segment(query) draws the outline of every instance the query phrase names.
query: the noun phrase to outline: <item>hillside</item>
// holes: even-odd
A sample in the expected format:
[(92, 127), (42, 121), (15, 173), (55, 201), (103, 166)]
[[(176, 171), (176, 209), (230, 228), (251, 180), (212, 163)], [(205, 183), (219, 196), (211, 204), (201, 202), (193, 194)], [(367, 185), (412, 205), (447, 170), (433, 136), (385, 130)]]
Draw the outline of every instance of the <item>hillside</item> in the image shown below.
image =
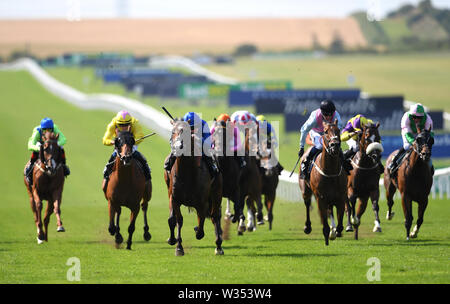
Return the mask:
[(161, 53), (173, 53), (187, 55), (197, 52), (212, 52), (217, 53), (232, 52), (239, 44), (250, 43), (255, 45), (261, 50), (278, 51), (312, 47), (314, 41), (323, 46), (328, 46), (336, 35), (342, 37), (346, 46), (351, 47), (366, 46), (367, 43), (356, 21), (352, 18), (283, 19), (267, 18), (255, 19), (120, 19), (82, 20), (78, 22), (71, 22), (64, 20), (0, 20), (0, 56), (7, 56), (14, 50), (25, 50), (39, 56), (56, 55), (61, 53), (78, 51), (93, 52), (123, 51), (138, 54)]

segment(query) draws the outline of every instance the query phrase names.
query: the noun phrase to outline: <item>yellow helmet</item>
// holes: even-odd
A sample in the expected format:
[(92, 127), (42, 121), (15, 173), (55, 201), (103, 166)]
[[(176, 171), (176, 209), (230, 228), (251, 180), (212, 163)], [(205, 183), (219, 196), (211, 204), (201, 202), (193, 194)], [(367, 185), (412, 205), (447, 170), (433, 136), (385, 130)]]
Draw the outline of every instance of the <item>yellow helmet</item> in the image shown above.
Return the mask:
[(256, 118), (257, 121), (266, 121), (266, 119), (264, 115), (258, 115)]
[(115, 118), (116, 118), (117, 124), (130, 124), (132, 120), (132, 117), (128, 111), (124, 110), (118, 112)]

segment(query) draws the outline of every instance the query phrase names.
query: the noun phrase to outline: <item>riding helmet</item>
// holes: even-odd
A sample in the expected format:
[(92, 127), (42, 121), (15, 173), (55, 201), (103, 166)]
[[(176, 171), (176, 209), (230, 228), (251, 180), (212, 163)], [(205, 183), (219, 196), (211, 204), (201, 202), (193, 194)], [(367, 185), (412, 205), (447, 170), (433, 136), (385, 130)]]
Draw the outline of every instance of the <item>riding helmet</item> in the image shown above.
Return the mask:
[(132, 120), (132, 117), (128, 111), (124, 110), (118, 112), (116, 116), (116, 120), (118, 124), (130, 124)]
[(44, 118), (41, 120), (40, 127), (42, 129), (52, 129), (54, 128), (54, 124), (52, 120), (53, 119), (48, 118)]
[(195, 112), (188, 112), (184, 115), (183, 120), (188, 122), (191, 127), (194, 126), (194, 123), (199, 124), (203, 121), (202, 120)]
[(330, 100), (325, 100), (321, 102), (320, 107), (321, 112), (324, 113), (332, 114), (334, 113), (336, 109), (334, 103)]

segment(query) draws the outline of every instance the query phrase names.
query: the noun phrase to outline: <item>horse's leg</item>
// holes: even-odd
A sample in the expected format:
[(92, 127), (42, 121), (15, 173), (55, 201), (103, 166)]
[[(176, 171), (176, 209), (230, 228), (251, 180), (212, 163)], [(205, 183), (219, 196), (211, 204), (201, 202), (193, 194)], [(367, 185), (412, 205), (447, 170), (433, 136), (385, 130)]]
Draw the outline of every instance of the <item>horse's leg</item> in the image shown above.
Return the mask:
[(116, 229), (115, 224), (114, 226), (115, 209), (112, 204), (111, 201), (108, 201), (109, 213), (109, 220), (110, 218), (108, 230), (111, 236), (115, 235)]
[(375, 225), (373, 229), (373, 232), (381, 232), (381, 224), (379, 216), (379, 203), (378, 205), (379, 197), (379, 190), (378, 188), (370, 194), (370, 196), (372, 203), (372, 207), (375, 217), (375, 221), (374, 223)]
[(275, 199), (275, 193), (270, 193), (272, 194), (266, 194), (265, 197), (265, 205), (267, 209), (268, 212), (267, 219), (269, 223), (269, 230), (272, 230), (273, 214), (273, 210)]
[(149, 202), (144, 200), (141, 205), (142, 210), (144, 215), (144, 233), (143, 237), (145, 241), (150, 241), (151, 237), (151, 234), (149, 233), (149, 229), (147, 217), (148, 203)]
[(325, 240), (325, 245), (328, 246), (329, 244), (329, 240), (330, 228), (328, 224), (328, 208), (326, 203), (320, 200), (318, 200), (318, 205), (319, 213), (323, 227), (323, 233)]
[(42, 200), (38, 199), (39, 200), (35, 200), (36, 217), (37, 235), (38, 233), (37, 240), (38, 244), (40, 244), (44, 242), (45, 241), (45, 237), (43, 229), (42, 220), (42, 219), (41, 215), (43, 206)]
[(176, 203), (173, 207), (174, 207), (174, 211), (177, 225), (177, 246), (175, 251), (175, 255), (178, 256), (183, 256), (184, 254), (184, 250), (182, 246), (182, 242), (181, 231), (183, 224), (183, 217), (181, 213), (180, 206), (180, 205)]
[[(227, 198), (226, 208), (224, 216), (224, 219), (227, 220), (231, 219), (232, 214), (231, 213), (230, 202), (230, 198)], [(235, 211), (236, 209), (236, 200), (234, 204), (235, 206)], [(236, 212), (235, 213), (236, 215)]]
[(225, 253), (224, 252), (221, 246), (223, 241), (222, 236), (223, 230), (222, 232), (221, 223), (221, 210), (219, 207), (214, 213), (211, 218), (213, 224), (215, 228), (216, 240), (216, 245), (215, 254), (218, 255), (222, 255)]
[(249, 196), (246, 201), (247, 209), (248, 221), (247, 226), (247, 230), (250, 232), (256, 230), (255, 219), (256, 207), (255, 209), (254, 201), (252, 200), (250, 196)]
[(355, 194), (351, 193), (349, 193), (349, 195), (348, 199), (346, 203), (347, 207), (347, 223), (346, 232), (349, 232), (354, 231), (354, 226), (357, 221), (357, 219), (355, 217), (355, 213), (357, 196)]
[[(262, 201), (261, 199), (261, 195), (257, 195), (255, 198), (256, 205), (257, 209), (256, 214), (257, 223), (258, 225), (262, 225), (264, 224), (263, 207)], [(266, 195), (265, 196), (266, 198)]]
[(168, 244), (170, 245), (174, 245), (176, 244), (176, 240), (174, 232), (176, 224), (176, 219), (173, 206), (172, 197), (173, 196), (170, 196), (169, 201), (169, 211), (170, 209), (169, 215), (168, 222), (170, 233), (169, 239), (168, 240)]
[(329, 238), (331, 240), (335, 240), (336, 238), (336, 226), (334, 218), (333, 210), (333, 206), (330, 206), (328, 210), (328, 217), (330, 218), (331, 224)]
[(386, 197), (387, 201), (388, 209), (386, 217), (387, 220), (392, 220), (393, 216), (394, 216), (395, 212), (392, 212), (392, 208), (394, 204), (394, 195), (396, 191), (396, 188), (392, 182), (392, 180), (389, 180), (389, 182), (387, 184), (385, 180)]
[(130, 224), (128, 228), (128, 236), (127, 245), (126, 249), (131, 250), (132, 240), (132, 236), (135, 230), (135, 224), (137, 217), (139, 213), (139, 205), (134, 209), (136, 210), (131, 210), (130, 219)]
[(45, 241), (48, 241), (48, 226), (50, 221), (50, 217), (53, 212), (53, 208), (51, 208), (51, 203), (52, 202), (48, 201), (44, 217), (43, 221), (44, 227), (44, 235)]
[(119, 226), (121, 211), (121, 207), (119, 206), (116, 210), (116, 225), (115, 242), (117, 246), (123, 242), (123, 238), (121, 234), (120, 233), (120, 224)]
[(427, 207), (428, 203), (428, 198), (426, 198), (423, 202), (419, 202), (418, 205), (418, 218), (415, 226), (413, 230), (410, 235), (411, 238), (417, 238), (418, 233), (421, 226), (423, 222), (424, 213)]
[(200, 210), (197, 210), (197, 212), (198, 226), (194, 227), (194, 230), (196, 235), (196, 239), (199, 240), (203, 238), (205, 234), (204, 232), (204, 228), (205, 216)]
[(402, 205), (405, 218), (405, 219), (406, 239), (409, 240), (410, 235), (410, 231), (412, 224), (413, 220), (412, 209), (412, 200), (404, 194), (402, 194)]
[(312, 230), (311, 222), (310, 219), (310, 215), (311, 203), (312, 193), (310, 189), (309, 188), (305, 188), (305, 192), (303, 194), (303, 198), (306, 210), (306, 219), (304, 229), (304, 233), (306, 234), (310, 234)]
[[(238, 222), (238, 235), (243, 235), (243, 234), (246, 230), (245, 222), (244, 209), (245, 196), (244, 194), (240, 194), (239, 201), (239, 208), (238, 206), (239, 211)], [(236, 214), (235, 217), (237, 217)]]
[(355, 229), (355, 240), (358, 240), (358, 235), (360, 223), (360, 220), (367, 206), (368, 197), (360, 197), (358, 200), (359, 202), (356, 214), (357, 224), (354, 225)]
[[(336, 206), (337, 220), (338, 222), (336, 232), (336, 236), (338, 237), (342, 237), (342, 232), (344, 228), (343, 224), (343, 220), (345, 211), (345, 203), (343, 202), (342, 203), (338, 203)], [(345, 196), (344, 198), (344, 202), (348, 200)]]
[(56, 216), (57, 222), (57, 232), (65, 232), (61, 218), (61, 207), (60, 209), (61, 203), (61, 195), (58, 195), (56, 199), (54, 200), (53, 205), (53, 210)]

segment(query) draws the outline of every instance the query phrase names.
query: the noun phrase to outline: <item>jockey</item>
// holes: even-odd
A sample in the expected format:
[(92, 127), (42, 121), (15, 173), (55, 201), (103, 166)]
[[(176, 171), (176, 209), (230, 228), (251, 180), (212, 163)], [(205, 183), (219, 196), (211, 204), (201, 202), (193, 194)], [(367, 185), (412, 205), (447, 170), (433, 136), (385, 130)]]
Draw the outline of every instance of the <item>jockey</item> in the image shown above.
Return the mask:
[[(241, 150), (242, 146), (241, 142), (240, 133), (237, 127), (231, 121), (231, 119), (229, 115), (225, 113), (218, 115), (217, 122), (225, 122), (227, 127), (228, 126), (232, 126), (233, 128), (233, 140), (228, 143), (231, 148), (231, 151), (234, 151), (233, 155), (238, 162), (240, 168), (244, 168), (246, 164), (244, 155), (239, 156), (237, 152)], [(213, 126), (210, 131), (211, 135), (213, 135), (215, 131), (215, 127)], [(214, 143), (213, 141), (213, 145), (214, 147)]]
[[(143, 131), (141, 125), (137, 119), (131, 116), (130, 112), (123, 110), (118, 112), (108, 125), (102, 141), (105, 146), (113, 146), (115, 143), (116, 133), (116, 129), (118, 132), (127, 130), (130, 126), (130, 131), (133, 135), (136, 140), (135, 144), (133, 147), (133, 156), (142, 166), (143, 171), (146, 181), (149, 181), (151, 178), (151, 171), (145, 158), (137, 149), (137, 145), (143, 141), (138, 139), (144, 137)], [(109, 160), (104, 169), (103, 174), (104, 175), (103, 188), (107, 185), (117, 154), (117, 150), (114, 150)]]
[[(244, 142), (245, 140), (245, 132), (251, 128), (253, 127), (253, 122), (255, 128), (258, 128), (257, 127), (257, 122), (256, 118), (253, 114), (246, 110), (235, 111), (231, 116), (231, 121), (238, 127), (239, 131), (242, 131), (244, 135)], [(249, 134), (253, 134), (253, 136), (252, 140), (249, 140), (250, 142), (257, 143), (257, 129), (253, 132)], [(252, 151), (256, 153), (256, 150)]]
[[(211, 174), (214, 178), (218, 173), (219, 175), (219, 170), (217, 166), (213, 157), (212, 150), (211, 136), (210, 129), (206, 121), (202, 120), (197, 113), (193, 112), (187, 112), (182, 119), (187, 122), (188, 122), (191, 128), (191, 133), (199, 132), (199, 128), (201, 125), (202, 147), (202, 155), (204, 158)], [(164, 169), (167, 171), (170, 171), (174, 163), (176, 156), (171, 153), (164, 165)], [(203, 148), (208, 147), (205, 149)]]
[[(410, 106), (410, 110), (404, 114), (401, 120), (401, 131), (403, 142), (403, 146), (401, 147), (388, 167), (390, 174), (395, 173), (396, 169), (398, 166), (397, 162), (400, 158), (412, 145), (415, 139), (418, 134), (418, 129), (423, 130), (431, 129), (431, 137), (434, 138), (433, 127), (433, 122), (430, 116), (426, 113), (424, 108), (422, 104), (418, 103)], [(430, 164), (433, 175), (434, 172), (434, 168), (431, 162), (431, 157), (430, 160)]]
[[(300, 149), (298, 153), (300, 158), (304, 152), (304, 146), (306, 142), (306, 138), (308, 131), (314, 145), (305, 160), (301, 165), (301, 173), (300, 178), (305, 179), (309, 167), (316, 154), (322, 150), (323, 146), (322, 139), (321, 137), (324, 133), (323, 121), (330, 123), (337, 119), (338, 128), (342, 129), (342, 122), (339, 114), (336, 110), (334, 103), (330, 100), (325, 100), (321, 102), (320, 108), (313, 111), (310, 115), (308, 119), (303, 125), (301, 129), (300, 144)], [(341, 149), (340, 152), (340, 158), (343, 164), (344, 169), (349, 173), (352, 168), (351, 164), (345, 160)]]
[(64, 176), (68, 176), (70, 174), (70, 170), (66, 164), (66, 158), (63, 146), (66, 142), (66, 138), (59, 128), (56, 124), (54, 124), (53, 120), (49, 118), (43, 118), (40, 123), (40, 125), (34, 128), (31, 136), (28, 141), (28, 150), (32, 152), (30, 160), (25, 170), (24, 174), (27, 180), (30, 185), (32, 184), (32, 175), (31, 173), (35, 163), (39, 156), (40, 146), (42, 145), (41, 138), (44, 132), (48, 130), (55, 133), (55, 134), (59, 134), (58, 141), (58, 146), (60, 146), (62, 150), (62, 160), (64, 172)]
[[(372, 124), (374, 124), (372, 120), (367, 118), (360, 113), (349, 120), (344, 128), (341, 133), (341, 141), (345, 142), (345, 140), (350, 148), (344, 154), (345, 159), (349, 159), (354, 156), (359, 149), (359, 145), (357, 141), (358, 139), (358, 134), (361, 133), (363, 128)], [(378, 163), (381, 173), (385, 169), (380, 160)]]
[[(263, 130), (266, 129), (267, 131), (267, 148), (270, 149), (276, 149), (278, 146), (278, 141), (275, 132), (274, 128), (272, 126), (267, 120), (264, 115), (257, 115), (256, 119), (258, 123), (258, 136), (259, 134), (259, 130)], [(281, 165), (277, 159), (277, 164), (276, 166), (280, 175), (284, 168)]]

